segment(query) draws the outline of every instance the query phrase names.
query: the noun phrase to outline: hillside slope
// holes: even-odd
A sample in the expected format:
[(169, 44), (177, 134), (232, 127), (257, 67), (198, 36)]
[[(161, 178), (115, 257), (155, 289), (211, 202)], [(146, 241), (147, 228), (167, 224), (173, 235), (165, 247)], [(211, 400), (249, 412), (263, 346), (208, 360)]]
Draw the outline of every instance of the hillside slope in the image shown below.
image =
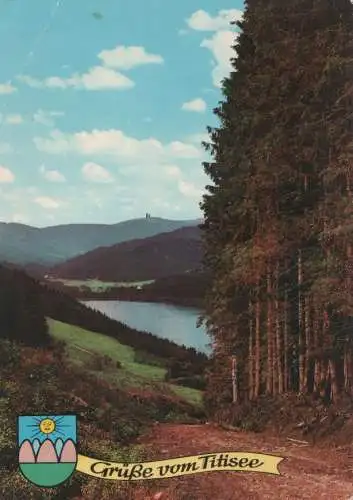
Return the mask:
[(139, 218), (110, 225), (106, 224), (71, 224), (40, 228), (14, 223), (6, 223), (0, 222), (0, 262), (8, 261), (17, 264), (23, 264), (34, 263), (48, 265), (53, 265), (75, 256), (89, 251), (100, 246), (108, 246), (139, 238), (144, 238), (171, 231), (184, 227), (198, 225), (200, 221), (196, 220), (177, 221), (158, 218)]
[(16, 415), (38, 415), (42, 414), (55, 415), (73, 413), (78, 416), (80, 452), (89, 456), (102, 458), (106, 457), (118, 462), (141, 461), (143, 457), (143, 451), (140, 447), (129, 444), (138, 436), (156, 421), (167, 422), (176, 419), (186, 422), (198, 421), (201, 411), (178, 396), (152, 388), (137, 391), (126, 387), (122, 388), (113, 372), (119, 372), (119, 368), (111, 368), (111, 380), (105, 380), (97, 366), (74, 365), (66, 354), (67, 346), (53, 345), (45, 349), (24, 347), (17, 344), (0, 339), (0, 408), (0, 500), (60, 500), (76, 500), (83, 497), (88, 500), (105, 499), (127, 499), (132, 497), (125, 494), (120, 482), (99, 481), (100, 492), (95, 495), (95, 487), (90, 477), (76, 474), (68, 481), (51, 490), (44, 490), (23, 479), (18, 467), (18, 448), (16, 434)]
[(203, 253), (199, 227), (184, 227), (171, 232), (161, 234), (148, 238), (134, 240), (107, 247), (102, 247), (64, 262), (51, 268), (50, 273), (60, 278), (81, 280), (92, 278), (104, 281), (140, 281), (166, 277), (171, 275), (180, 274), (200, 267)]

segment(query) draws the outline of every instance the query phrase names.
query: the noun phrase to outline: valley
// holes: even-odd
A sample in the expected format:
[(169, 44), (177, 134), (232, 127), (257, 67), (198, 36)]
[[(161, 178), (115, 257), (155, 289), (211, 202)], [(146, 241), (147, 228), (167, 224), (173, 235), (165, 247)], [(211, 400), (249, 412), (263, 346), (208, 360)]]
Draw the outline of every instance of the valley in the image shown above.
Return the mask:
[(188, 272), (178, 275), (170, 276), (153, 280), (130, 282), (106, 282), (98, 280), (76, 280), (44, 277), (43, 282), (56, 289), (61, 290), (70, 295), (76, 298), (84, 301), (93, 300), (98, 301), (113, 300), (139, 302), (162, 303), (194, 308), (202, 310), (204, 305), (204, 298), (205, 292), (210, 283), (210, 279), (208, 275), (201, 271), (199, 272)]
[[(202, 269), (203, 254), (200, 229), (191, 222), (183, 227), (144, 238), (127, 240), (111, 246), (99, 246), (85, 253), (81, 253), (52, 266), (43, 266), (37, 256), (37, 261), (18, 266), (34, 277), (53, 288), (60, 290), (80, 300), (114, 300), (144, 302), (158, 302), (202, 309), (205, 292), (210, 282), (210, 278)], [(7, 265), (16, 266), (17, 263), (13, 261)], [(123, 238), (122, 233), (115, 237)]]
[(101, 246), (81, 255), (76, 256), (52, 267), (47, 271), (50, 276), (64, 279), (77, 280), (98, 280), (106, 282), (125, 282), (148, 281), (169, 276), (173, 274), (180, 274), (200, 267), (203, 253), (199, 227), (190, 226), (144, 238), (126, 241), (110, 246)]

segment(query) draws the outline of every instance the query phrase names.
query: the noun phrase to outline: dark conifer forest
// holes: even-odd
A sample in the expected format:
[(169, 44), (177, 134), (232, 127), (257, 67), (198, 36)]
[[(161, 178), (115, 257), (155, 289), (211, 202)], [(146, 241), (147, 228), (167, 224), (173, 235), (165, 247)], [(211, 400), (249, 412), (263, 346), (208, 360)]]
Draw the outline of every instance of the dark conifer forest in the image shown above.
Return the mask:
[[(214, 111), (219, 121), (218, 127), (209, 128), (210, 143), (205, 145), (213, 160), (203, 166), (211, 182), (202, 203), (205, 220), (202, 231), (206, 251), (205, 266), (212, 274), (212, 286), (208, 292), (206, 319), (213, 341), (212, 369), (208, 378), (207, 404), (212, 413), (233, 408), (232, 402), (255, 401), (264, 396), (276, 397), (288, 393), (311, 395), (333, 402), (346, 395), (353, 396), (352, 193), (352, 54), (353, 46), (352, 5), (349, 0), (280, 0), (260, 1), (248, 0), (234, 45), (233, 72), (223, 83), (223, 99)], [(231, 374), (231, 356), (235, 356), (236, 384), (233, 392)]]

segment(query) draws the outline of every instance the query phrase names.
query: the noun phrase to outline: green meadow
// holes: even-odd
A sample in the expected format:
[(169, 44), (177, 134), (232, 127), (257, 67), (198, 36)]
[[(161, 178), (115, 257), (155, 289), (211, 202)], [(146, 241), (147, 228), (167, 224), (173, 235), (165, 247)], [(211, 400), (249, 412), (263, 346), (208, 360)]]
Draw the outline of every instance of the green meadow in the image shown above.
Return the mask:
[[(121, 387), (145, 389), (172, 395), (176, 395), (197, 406), (202, 404), (202, 392), (194, 389), (175, 385), (164, 382), (164, 377), (166, 373), (165, 360), (161, 359), (153, 359), (149, 362), (147, 356), (145, 362), (137, 361), (141, 356), (132, 347), (124, 345), (110, 337), (58, 321), (48, 319), (49, 332), (57, 339), (66, 343), (66, 349), (70, 362), (104, 379), (110, 383)], [(102, 364), (98, 362), (106, 356), (110, 358), (111, 362)]]

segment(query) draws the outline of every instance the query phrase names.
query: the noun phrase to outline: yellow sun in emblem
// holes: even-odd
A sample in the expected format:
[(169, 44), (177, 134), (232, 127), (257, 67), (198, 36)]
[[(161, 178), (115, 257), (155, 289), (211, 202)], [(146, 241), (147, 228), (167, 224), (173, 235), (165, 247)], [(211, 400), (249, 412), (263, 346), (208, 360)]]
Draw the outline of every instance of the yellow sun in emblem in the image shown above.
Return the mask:
[(44, 434), (50, 434), (54, 432), (56, 428), (56, 424), (55, 424), (54, 420), (50, 419), (51, 418), (47, 418), (42, 420), (41, 421), (39, 424), (40, 431)]

